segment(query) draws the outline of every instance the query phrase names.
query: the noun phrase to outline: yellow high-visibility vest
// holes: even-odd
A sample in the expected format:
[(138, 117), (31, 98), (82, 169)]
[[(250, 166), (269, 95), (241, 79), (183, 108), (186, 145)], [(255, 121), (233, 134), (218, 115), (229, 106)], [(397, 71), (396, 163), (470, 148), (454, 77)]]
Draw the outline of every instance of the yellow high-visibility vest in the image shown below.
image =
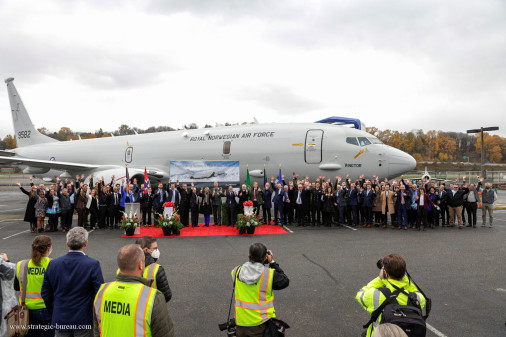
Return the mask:
[(105, 337), (121, 337), (125, 336), (142, 337), (151, 337), (151, 313), (154, 303), (157, 290), (139, 283), (115, 282), (102, 284), (94, 300), (94, 308), (99, 326), (100, 336)]
[(42, 309), (46, 308), (45, 304), (41, 296), (41, 290), (45, 272), (51, 259), (47, 257), (42, 257), (40, 261), (40, 266), (38, 266), (31, 260), (23, 260), (18, 262), (16, 270), (18, 279), (20, 284), (20, 292), (19, 301), (21, 304), (21, 293), (26, 285), (22, 284), (23, 280), (25, 265), (28, 264), (27, 275), (26, 296), (25, 303), (28, 309), (33, 310)]
[(239, 272), (236, 273), (238, 266), (232, 272), (232, 277), (236, 277), (235, 284), (235, 302), (236, 324), (240, 326), (256, 326), (261, 324), (272, 318), (276, 317), (274, 307), (274, 297), (272, 287), (272, 285), (274, 270), (267, 267), (265, 267), (263, 272), (257, 283), (249, 285), (239, 280)]
[[(159, 264), (153, 263), (146, 267), (143, 273), (143, 278), (148, 279), (146, 280), (152, 279), (153, 281), (152, 287), (155, 288), (157, 288), (156, 280), (156, 276), (160, 266)], [(120, 269), (118, 267), (117, 272), (117, 276), (120, 272)]]

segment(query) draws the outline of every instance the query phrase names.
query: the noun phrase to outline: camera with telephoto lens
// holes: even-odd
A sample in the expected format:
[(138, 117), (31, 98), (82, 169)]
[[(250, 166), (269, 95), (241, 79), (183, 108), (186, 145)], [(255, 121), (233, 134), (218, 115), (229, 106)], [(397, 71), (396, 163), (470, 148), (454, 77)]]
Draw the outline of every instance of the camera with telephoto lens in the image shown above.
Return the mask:
[(229, 321), (218, 325), (221, 332), (222, 331), (227, 330), (227, 336), (231, 337), (235, 337), (236, 335), (236, 323), (234, 318), (231, 318)]

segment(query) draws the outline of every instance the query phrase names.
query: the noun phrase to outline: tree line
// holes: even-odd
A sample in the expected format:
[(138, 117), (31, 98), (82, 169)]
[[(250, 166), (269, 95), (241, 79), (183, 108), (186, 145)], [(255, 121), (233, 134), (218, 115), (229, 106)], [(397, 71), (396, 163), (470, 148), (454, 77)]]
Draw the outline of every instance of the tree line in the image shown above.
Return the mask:
[[(403, 132), (392, 130), (381, 130), (375, 127), (367, 127), (366, 131), (377, 137), (384, 143), (411, 154), (417, 161), (462, 162), (469, 161), (478, 163), (481, 159), (481, 138), (477, 135), (462, 133), (431, 130), (426, 132), (420, 129), (407, 132)], [(94, 132), (74, 132), (68, 127), (61, 127), (59, 131), (53, 132), (44, 127), (37, 129), (43, 134), (60, 141), (64, 141), (126, 135), (174, 131), (185, 129), (196, 129), (200, 127), (195, 123), (191, 123), (178, 129), (168, 126), (153, 126), (146, 129), (141, 129), (123, 124), (115, 131), (105, 131), (101, 128)], [(485, 149), (485, 160), (489, 162), (500, 163), (506, 162), (506, 138), (496, 135), (484, 133)], [(7, 135), (0, 143), (0, 149), (12, 149), (16, 147), (14, 135)], [(203, 128), (212, 128), (213, 126), (206, 124)], [(234, 124), (227, 123), (223, 126), (239, 125)], [(240, 124), (247, 124), (246, 121)]]

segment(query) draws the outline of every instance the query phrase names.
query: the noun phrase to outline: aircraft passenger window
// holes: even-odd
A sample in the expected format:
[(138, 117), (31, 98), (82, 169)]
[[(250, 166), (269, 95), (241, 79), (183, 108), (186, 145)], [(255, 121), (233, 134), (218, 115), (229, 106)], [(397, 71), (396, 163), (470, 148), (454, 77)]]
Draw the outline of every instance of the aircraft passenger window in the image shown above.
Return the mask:
[(346, 139), (346, 143), (358, 146), (359, 144), (356, 137), (347, 137)]
[(379, 139), (372, 137), (368, 138), (368, 140), (373, 144), (383, 144)]
[(229, 141), (225, 141), (223, 147), (223, 154), (226, 155), (230, 154), (230, 152), (231, 142)]
[(361, 147), (362, 146), (370, 145), (372, 143), (365, 137), (358, 137), (358, 139)]

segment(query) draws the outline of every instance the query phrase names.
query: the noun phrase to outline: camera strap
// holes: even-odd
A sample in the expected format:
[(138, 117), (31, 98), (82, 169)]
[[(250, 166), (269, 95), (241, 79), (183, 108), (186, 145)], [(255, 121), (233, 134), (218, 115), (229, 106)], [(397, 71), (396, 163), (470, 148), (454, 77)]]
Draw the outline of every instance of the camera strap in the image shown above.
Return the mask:
[(241, 267), (242, 266), (238, 266), (234, 276), (233, 288), (231, 297), (229, 309), (227, 321), (228, 323), (230, 320), (230, 318), (231, 310), (234, 298), (235, 288), (236, 281), (238, 273)]
[(430, 314), (432, 302), (430, 298), (428, 298), (421, 288), (418, 286), (414, 280), (406, 270), (406, 275), (407, 275), (409, 280), (413, 283), (418, 290), (424, 297), (426, 300), (425, 311), (426, 309), (426, 315), (423, 316), (424, 320), (426, 320)]

